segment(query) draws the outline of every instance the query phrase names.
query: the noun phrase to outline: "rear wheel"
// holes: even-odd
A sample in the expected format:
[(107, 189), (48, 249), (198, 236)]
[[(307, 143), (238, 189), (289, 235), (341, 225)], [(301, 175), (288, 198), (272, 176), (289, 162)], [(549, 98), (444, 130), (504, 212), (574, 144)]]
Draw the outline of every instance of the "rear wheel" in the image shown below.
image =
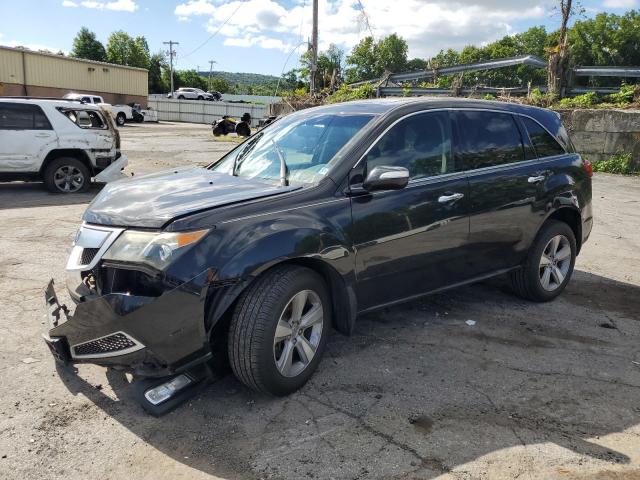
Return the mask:
[(510, 278), (513, 289), (520, 297), (540, 302), (550, 301), (560, 295), (569, 281), (574, 268), (577, 251), (575, 235), (572, 229), (566, 223), (550, 220), (541, 229), (530, 251), (527, 259), (521, 269), (510, 274)]
[(178, 99), (183, 100), (186, 98), (182, 95), (180, 95), (179, 94)]
[(123, 112), (119, 112), (116, 116), (116, 122), (118, 126), (122, 126), (125, 125), (126, 121), (126, 116)]
[(331, 306), (326, 287), (322, 278), (310, 269), (294, 266), (277, 267), (260, 278), (240, 297), (230, 324), (228, 345), (230, 362), (235, 376), (248, 387), (261, 392), (276, 395), (286, 395), (302, 387), (315, 371), (323, 353), (330, 327)]
[(89, 170), (84, 163), (74, 158), (68, 157), (61, 157), (52, 161), (46, 168), (44, 172), (44, 182), (47, 189), (54, 193), (77, 193), (86, 191), (90, 185), (90, 174)]

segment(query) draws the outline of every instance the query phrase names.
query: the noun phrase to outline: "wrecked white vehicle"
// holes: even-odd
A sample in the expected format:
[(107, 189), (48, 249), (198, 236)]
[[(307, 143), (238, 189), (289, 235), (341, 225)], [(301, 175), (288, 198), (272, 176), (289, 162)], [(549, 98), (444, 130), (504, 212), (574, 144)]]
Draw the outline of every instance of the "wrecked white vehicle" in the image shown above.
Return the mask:
[(128, 164), (127, 157), (120, 153), (120, 136), (109, 113), (97, 106), (69, 100), (22, 97), (0, 97), (0, 181), (43, 181), (48, 190), (57, 193), (73, 193), (85, 191), (89, 188), (91, 181), (105, 183), (121, 177), (123, 168)]

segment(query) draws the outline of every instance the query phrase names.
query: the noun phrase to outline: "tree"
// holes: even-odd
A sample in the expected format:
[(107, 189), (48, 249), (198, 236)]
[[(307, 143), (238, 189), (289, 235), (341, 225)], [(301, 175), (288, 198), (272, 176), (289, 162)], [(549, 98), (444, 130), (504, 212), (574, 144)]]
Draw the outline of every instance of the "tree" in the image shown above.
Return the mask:
[(569, 67), (569, 52), (568, 29), (568, 23), (571, 17), (576, 13), (575, 8), (580, 8), (573, 4), (573, 0), (560, 0), (558, 9), (561, 15), (561, 21), (560, 32), (557, 46), (552, 51), (549, 59), (547, 75), (548, 73), (548, 94), (563, 96), (563, 90), (567, 83), (567, 78)]
[(150, 57), (148, 45), (145, 38), (141, 36), (134, 38), (125, 32), (120, 30), (112, 33), (109, 37), (107, 44), (106, 51), (107, 61), (118, 64), (142, 68), (149, 68)]
[(374, 48), (376, 71), (380, 76), (386, 71), (397, 73), (406, 72), (407, 62), (407, 56), (408, 46), (406, 41), (401, 37), (394, 33), (378, 41)]
[(374, 51), (375, 43), (373, 37), (367, 36), (358, 43), (353, 49), (350, 55), (346, 58), (346, 63), (352, 67), (346, 69), (346, 82), (351, 83), (376, 78), (377, 74), (376, 60)]
[(164, 93), (168, 91), (170, 87), (163, 81), (162, 74), (163, 67), (166, 67), (166, 62), (162, 53), (156, 53), (150, 57), (148, 79), (149, 93)]
[(372, 37), (366, 37), (356, 45), (346, 60), (347, 65), (351, 66), (347, 69), (346, 81), (350, 83), (378, 78), (386, 71), (397, 73), (406, 71), (408, 62), (407, 57), (408, 46), (405, 40), (394, 33), (376, 42)]
[(71, 54), (72, 57), (98, 61), (106, 61), (106, 53), (103, 44), (96, 39), (96, 35), (85, 27), (82, 27), (76, 36), (73, 41), (73, 48)]
[[(228, 93), (230, 89), (230, 84), (226, 79), (218, 77), (211, 77), (211, 84), (210, 91), (217, 91), (221, 93)], [(206, 78), (207, 84), (208, 82), (208, 78)]]

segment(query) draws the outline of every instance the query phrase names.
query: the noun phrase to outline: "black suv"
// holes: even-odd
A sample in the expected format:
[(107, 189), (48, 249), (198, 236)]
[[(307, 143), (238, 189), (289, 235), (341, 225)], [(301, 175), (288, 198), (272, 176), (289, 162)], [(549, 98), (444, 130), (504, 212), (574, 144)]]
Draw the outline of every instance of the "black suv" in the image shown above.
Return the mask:
[(51, 282), (46, 294), (51, 324), (46, 340), (54, 354), (63, 361), (93, 363), (128, 370), (141, 377), (177, 375), (171, 388), (180, 388), (189, 369), (219, 357), (227, 357), (236, 376), (250, 388), (281, 396), (302, 387), (318, 365), (332, 326), (346, 334), (352, 332), (358, 314), (500, 274), (509, 274), (515, 293), (532, 301), (549, 301), (561, 293), (572, 275), (575, 259), (592, 228), (591, 167), (575, 151), (556, 112), (514, 104), (456, 99), (398, 99), (363, 101), (325, 106), (293, 113), (262, 129), (210, 167), (181, 169), (118, 181), (106, 186), (85, 212), (67, 267), (69, 292), (77, 303), (73, 314), (59, 304)]

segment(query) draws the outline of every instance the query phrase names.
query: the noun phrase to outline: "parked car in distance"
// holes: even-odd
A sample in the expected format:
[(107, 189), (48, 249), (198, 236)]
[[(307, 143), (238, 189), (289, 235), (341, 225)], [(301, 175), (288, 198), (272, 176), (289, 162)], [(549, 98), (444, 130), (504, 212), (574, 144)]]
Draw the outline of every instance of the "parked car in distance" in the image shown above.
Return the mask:
[[(74, 363), (86, 362), (125, 369), (139, 376), (179, 375), (170, 386), (174, 391), (190, 381), (186, 372), (199, 363), (226, 356), (237, 378), (251, 389), (276, 395), (288, 394), (303, 386), (319, 364), (332, 326), (344, 334), (352, 333), (357, 315), (505, 273), (518, 296), (537, 302), (551, 301), (563, 291), (571, 277), (576, 257), (592, 230), (591, 166), (576, 153), (556, 112), (515, 104), (471, 100), (469, 99), (383, 99), (335, 104), (295, 112), (262, 129), (207, 168), (176, 169), (108, 184), (87, 209), (67, 266), (69, 292), (78, 304), (64, 322), (53, 314), (46, 340), (57, 358)], [(47, 303), (56, 313), (61, 311), (52, 282), (47, 291)]]
[(185, 99), (196, 100), (213, 100), (213, 94), (202, 90), (197, 88), (190, 88), (184, 87), (177, 89), (172, 95), (171, 93), (167, 94), (167, 98)]
[(208, 93), (212, 95), (210, 96), (212, 97), (207, 100), (216, 101), (221, 101), (222, 99), (222, 93), (218, 91), (210, 91), (206, 93)]
[(48, 190), (57, 193), (72, 193), (85, 191), (89, 186), (92, 178), (109, 167), (122, 169), (128, 160), (120, 154), (120, 139), (116, 128), (108, 113), (96, 105), (61, 99), (46, 99), (22, 97), (0, 97), (0, 181), (43, 181)]
[(68, 93), (62, 98), (73, 100), (79, 100), (88, 104), (92, 104), (105, 107), (109, 109), (118, 126), (123, 126), (127, 120), (135, 120), (135, 116), (134, 111), (130, 105), (114, 105), (104, 102), (103, 97), (94, 94), (74, 93)]

